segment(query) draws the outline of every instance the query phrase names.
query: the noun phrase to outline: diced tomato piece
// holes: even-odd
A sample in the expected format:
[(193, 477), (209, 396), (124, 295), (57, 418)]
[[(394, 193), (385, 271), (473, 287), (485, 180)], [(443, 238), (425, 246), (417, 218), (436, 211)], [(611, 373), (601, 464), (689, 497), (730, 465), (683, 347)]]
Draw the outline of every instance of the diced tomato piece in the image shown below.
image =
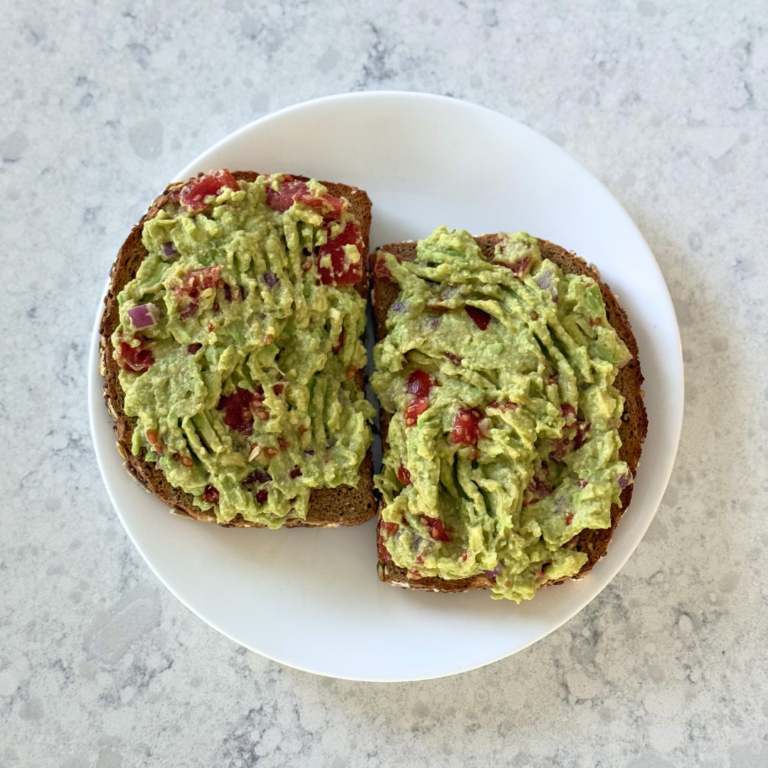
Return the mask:
[(563, 403), (561, 406), (561, 411), (564, 418), (568, 424), (572, 423), (576, 420), (577, 416), (577, 411), (571, 404), (567, 403)]
[(192, 343), (194, 344), (189, 344), (187, 348), (189, 354), (194, 354), (202, 348), (202, 344), (200, 343)]
[(406, 385), (406, 391), (419, 397), (428, 397), (431, 389), (434, 383), (431, 377), (426, 371), (420, 370), (416, 370), (411, 373)]
[(218, 283), (221, 266), (212, 266), (193, 270), (185, 275), (183, 281), (183, 288), (189, 293), (193, 293), (195, 298), (199, 295), (199, 291), (216, 287)]
[[(392, 276), (384, 258), (378, 255), (374, 262), (373, 271), (374, 276), (391, 281), (392, 280)], [(415, 254), (407, 254), (409, 255), (400, 254), (395, 257), (398, 263), (409, 262), (415, 262), (416, 260)]]
[(426, 411), (429, 406), (429, 400), (425, 397), (416, 397), (407, 407), (404, 414), (406, 427), (409, 427), (415, 425), (419, 416)]
[(566, 525), (570, 526), (573, 520), (574, 515), (573, 512), (567, 512), (564, 517), (564, 518)]
[(318, 196), (314, 196), (306, 183), (289, 175), (284, 175), (278, 191), (267, 186), (266, 197), (267, 205), (274, 210), (281, 213), (286, 211), (297, 201), (325, 214), (324, 218), (328, 221), (337, 218), (344, 208), (344, 200), (328, 194)]
[(280, 436), (278, 436), (277, 439), (278, 445), (280, 449), (284, 451), (288, 449), (290, 445), (290, 443), (286, 440)]
[(392, 276), (384, 258), (380, 256), (377, 256), (373, 268), (373, 273), (376, 277), (387, 280), (391, 280)]
[(345, 339), (345, 330), (343, 327), (337, 340), (337, 341), (332, 348), (333, 353), (336, 354), (343, 348)]
[(460, 560), (465, 563), (468, 557), (468, 552), (466, 548), (463, 548), (460, 555)]
[(202, 290), (216, 288), (222, 266), (216, 266), (193, 270), (184, 275), (182, 279), (182, 285), (172, 288), (179, 303), (179, 318), (185, 319), (195, 314), (200, 306), (197, 301)]
[(202, 495), (202, 500), (214, 505), (219, 503), (219, 493), (217, 489), (212, 485), (208, 484), (205, 489)]
[(189, 182), (181, 191), (179, 197), (180, 204), (189, 210), (197, 212), (204, 210), (208, 207), (205, 201), (206, 197), (214, 195), (218, 196), (224, 188), (228, 187), (236, 191), (240, 189), (236, 180), (227, 169), (222, 169), (211, 174), (200, 177)]
[(257, 502), (262, 505), (266, 503), (268, 498), (268, 490), (261, 488), (255, 495)]
[(176, 286), (173, 290), (178, 297), (187, 297), (193, 299), (198, 298), (202, 290), (215, 288), (218, 283), (221, 266), (207, 267), (193, 270), (183, 275), (181, 286)]
[(564, 437), (554, 444), (550, 453), (550, 457), (557, 463), (561, 463), (571, 450), (572, 449), (570, 438)]
[[(193, 316), (197, 313), (199, 306), (197, 302), (193, 300), (182, 299), (180, 302), (179, 317), (182, 319), (186, 319)], [(209, 327), (209, 332), (212, 330)]]
[(295, 467), (290, 473), (290, 478), (294, 479), (297, 478), (302, 475), (302, 471), (299, 467)]
[(499, 265), (511, 270), (516, 277), (520, 277), (526, 270), (530, 261), (530, 256), (526, 256), (513, 263), (503, 262), (494, 262)]
[(236, 392), (226, 397), (222, 398), (218, 405), (218, 410), (225, 410), (224, 423), (231, 429), (235, 430), (244, 435), (250, 435), (253, 431), (253, 421), (254, 417), (252, 409), (260, 400), (258, 395), (243, 388), (238, 388)]
[(476, 445), (478, 438), (478, 425), (482, 415), (478, 409), (468, 409), (461, 407), (456, 415), (451, 435), (451, 442), (455, 444)]
[(429, 528), (430, 537), (438, 541), (450, 542), (452, 539), (446, 530), (442, 520), (421, 515), (420, 522)]
[[(337, 198), (329, 194), (325, 194), (321, 199), (323, 206), (326, 210), (324, 217), (325, 221), (330, 221), (339, 217), (343, 210), (345, 202), (343, 199)], [(318, 198), (313, 197), (312, 200), (317, 200)]]
[(527, 506), (538, 502), (552, 494), (553, 490), (551, 486), (544, 480), (540, 478), (534, 477), (531, 480), (526, 490), (523, 506)]
[(478, 308), (471, 306), (465, 306), (465, 309), (468, 315), (481, 331), (485, 331), (490, 323), (491, 317), (488, 313)]
[(266, 192), (266, 201), (268, 206), (274, 210), (281, 213), (289, 209), (299, 195), (305, 196), (310, 194), (307, 184), (300, 180), (295, 179), (289, 175), (285, 175), (277, 191), (268, 186)]
[(452, 541), (452, 537), (447, 532), (442, 521), (438, 519), (433, 525), (430, 530), (430, 534), (435, 540), (448, 542)]
[(399, 528), (398, 524), (390, 522), (382, 522), (381, 527), (384, 533), (384, 538), (388, 538), (396, 533)]
[(411, 485), (411, 479), (409, 470), (401, 464), (397, 471), (397, 476), (400, 482), (405, 486)]
[(551, 486), (547, 482), (540, 478), (534, 478), (529, 485), (528, 490), (536, 494), (539, 499), (543, 499), (552, 494), (553, 491)]
[(273, 387), (274, 394), (277, 396), (281, 396), (284, 391), (288, 385), (286, 382), (277, 382)]
[[(359, 225), (354, 222), (349, 221), (341, 232), (334, 237), (330, 237), (327, 243), (319, 248), (317, 257), (318, 269), (322, 283), (328, 285), (347, 285), (357, 283), (363, 279), (363, 264), (362, 260), (363, 246), (361, 231)], [(349, 261), (343, 246), (355, 245), (361, 257), (355, 262)], [(327, 266), (323, 264), (323, 258), (330, 256), (331, 264)]]
[(148, 370), (154, 362), (154, 357), (152, 351), (146, 345), (146, 340), (137, 336), (136, 339), (140, 339), (141, 343), (138, 347), (133, 347), (126, 342), (119, 342), (117, 361), (119, 366), (124, 370), (142, 374)]
[(591, 428), (591, 423), (585, 422), (578, 422), (576, 437), (574, 439), (574, 450), (579, 450), (586, 441), (587, 437), (586, 437)]

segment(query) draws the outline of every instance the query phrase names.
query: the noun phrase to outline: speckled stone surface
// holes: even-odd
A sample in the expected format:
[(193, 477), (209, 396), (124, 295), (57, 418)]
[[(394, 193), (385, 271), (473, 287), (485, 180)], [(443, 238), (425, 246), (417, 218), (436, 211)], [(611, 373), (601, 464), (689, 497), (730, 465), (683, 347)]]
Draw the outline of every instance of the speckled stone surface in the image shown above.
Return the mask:
[[(767, 240), (768, 8), (763, 0), (739, 2), (437, 2), (281, 2), (12, 2), (1, 0), (0, 113), (0, 321), (3, 352), (0, 383), (0, 765), (118, 768), (122, 766), (478, 766), (557, 766), (753, 768), (768, 765), (767, 595), (768, 384), (765, 244)], [(287, 669), (241, 649), (194, 617), (163, 588), (133, 549), (109, 503), (92, 453), (85, 398), (88, 343), (99, 295), (116, 248), (158, 190), (189, 160), (227, 133), (269, 111), (323, 94), (381, 88), (422, 90), (469, 99), (515, 117), (556, 140), (607, 184), (636, 220), (658, 258), (677, 308), (687, 365), (686, 416), (676, 469), (658, 516), (628, 565), (603, 594), (558, 632), (518, 655), (474, 673), (422, 684), (378, 685), (334, 681)], [(428, 653), (429, 641), (399, 640), (404, 652)]]

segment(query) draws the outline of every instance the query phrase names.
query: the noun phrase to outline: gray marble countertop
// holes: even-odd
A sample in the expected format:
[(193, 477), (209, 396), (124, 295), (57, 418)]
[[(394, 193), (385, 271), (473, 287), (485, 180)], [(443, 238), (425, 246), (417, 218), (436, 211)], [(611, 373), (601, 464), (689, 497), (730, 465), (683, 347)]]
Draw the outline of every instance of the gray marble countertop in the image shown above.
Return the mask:
[[(124, 766), (559, 766), (755, 768), (768, 765), (767, 594), (768, 384), (765, 244), (768, 240), (768, 7), (763, 0), (707, 3), (651, 0), (526, 2), (413, 0), (399, 6), (373, 1), (154, 3), (138, 0), (17, 3), (1, 0), (0, 185), (2, 365), (0, 369), (0, 585), (0, 765), (118, 768)], [(118, 245), (158, 190), (188, 161), (227, 133), (268, 112), (322, 94), (381, 88), (429, 91), (469, 99), (516, 118), (557, 141), (605, 182), (633, 216), (658, 258), (679, 315), (686, 366), (686, 415), (676, 468), (657, 518), (628, 565), (596, 601), (559, 631), (514, 657), (462, 676), (418, 684), (378, 685), (329, 680), (283, 667), (238, 647), (193, 616), (159, 583), (131, 545), (107, 499), (91, 447), (85, 397), (87, 352), (97, 301)]]

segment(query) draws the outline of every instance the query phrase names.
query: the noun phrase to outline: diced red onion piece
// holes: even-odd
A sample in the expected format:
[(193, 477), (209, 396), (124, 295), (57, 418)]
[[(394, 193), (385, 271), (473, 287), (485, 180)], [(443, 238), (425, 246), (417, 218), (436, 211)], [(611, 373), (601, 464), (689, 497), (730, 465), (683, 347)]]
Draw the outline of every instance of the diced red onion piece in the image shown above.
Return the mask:
[(266, 272), (263, 277), (264, 282), (270, 289), (274, 287), (278, 282), (277, 276), (270, 272)]
[(127, 313), (134, 327), (139, 328), (145, 328), (154, 326), (157, 322), (157, 307), (152, 303), (147, 303), (128, 310)]
[(491, 579), (495, 579), (503, 570), (504, 562), (500, 561), (497, 565), (495, 569), (491, 571), (483, 571), (487, 578)]
[(628, 474), (624, 474), (618, 477), (618, 485), (622, 490), (626, 489), (629, 484), (630, 478)]
[(545, 270), (537, 277), (536, 281), (541, 289), (550, 291), (553, 302), (558, 302), (559, 298), (557, 291), (552, 280), (553, 275), (549, 270)]
[(405, 311), (406, 307), (404, 303), (400, 302), (396, 302), (396, 303), (392, 305), (391, 310), (394, 312), (401, 313)]
[(161, 256), (165, 262), (166, 261), (179, 254), (175, 247), (173, 243), (169, 241), (162, 244), (161, 249)]

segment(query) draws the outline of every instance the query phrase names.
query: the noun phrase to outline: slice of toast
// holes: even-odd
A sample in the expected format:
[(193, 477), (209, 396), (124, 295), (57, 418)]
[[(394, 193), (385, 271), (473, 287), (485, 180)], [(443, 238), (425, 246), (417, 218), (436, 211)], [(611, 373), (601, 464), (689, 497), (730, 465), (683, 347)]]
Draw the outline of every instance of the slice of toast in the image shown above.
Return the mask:
[[(589, 275), (599, 284), (605, 305), (608, 320), (632, 354), (632, 360), (620, 370), (614, 385), (626, 400), (619, 433), (622, 442), (619, 457), (628, 464), (634, 478), (647, 432), (647, 417), (643, 401), (642, 376), (638, 354), (638, 347), (625, 312), (619, 304), (618, 299), (601, 279), (597, 267), (588, 264), (575, 254), (545, 240), (538, 239), (542, 257), (548, 259), (557, 265), (564, 273)], [(431, 590), (437, 592), (457, 592), (489, 588), (494, 583), (484, 575), (458, 580), (448, 580), (437, 577), (429, 577), (417, 580), (409, 578), (407, 571), (382, 557), (384, 547), (379, 519), (377, 530), (378, 574), (382, 581), (402, 587)], [(605, 554), (615, 529), (631, 502), (633, 487), (631, 483), (621, 494), (621, 506), (613, 505), (611, 509), (611, 527), (603, 530), (585, 530), (580, 534), (576, 549), (589, 555), (587, 561), (575, 578), (583, 578)], [(399, 295), (399, 285), (373, 273), (372, 301), (374, 312), (376, 337), (378, 341), (386, 335), (386, 320), (388, 311)], [(411, 241), (385, 246), (380, 249), (396, 256), (404, 256), (406, 260), (415, 258), (417, 244)], [(492, 259), (496, 240), (496, 235), (483, 235), (475, 239), (486, 257)], [(387, 429), (391, 415), (381, 410), (381, 433), (386, 447)], [(545, 586), (563, 581), (548, 582)]]
[[(144, 460), (144, 449), (139, 456), (131, 454), (132, 435), (137, 420), (124, 414), (124, 394), (118, 380), (119, 367), (114, 359), (111, 337), (119, 322), (118, 294), (135, 275), (147, 252), (142, 243), (143, 223), (152, 218), (169, 200), (169, 195), (184, 186), (187, 182), (171, 184), (152, 204), (147, 213), (133, 229), (121, 248), (111, 271), (110, 282), (100, 327), (101, 341), (100, 372), (104, 380), (103, 392), (108, 411), (114, 420), (118, 450), (123, 458), (126, 471), (143, 486), (171, 508), (173, 514), (205, 522), (216, 522), (215, 512), (200, 510), (194, 503), (193, 497), (170, 484), (161, 469)], [(360, 467), (360, 479), (357, 485), (314, 489), (311, 493), (307, 520), (288, 520), (284, 527), (330, 527), (359, 525), (374, 516), (376, 509), (372, 476), (372, 457), (370, 449)], [(352, 212), (360, 224), (364, 246), (364, 279), (355, 285), (357, 290), (367, 300), (369, 289), (368, 253), (372, 203), (364, 191), (342, 184), (323, 182), (332, 196), (346, 198)], [(239, 515), (224, 527), (265, 527), (244, 519)], [(261, 174), (248, 171), (233, 172), (236, 180), (253, 181)], [(360, 389), (364, 387), (364, 374), (359, 370), (355, 380)], [(298, 180), (308, 181), (307, 177), (293, 176)]]

